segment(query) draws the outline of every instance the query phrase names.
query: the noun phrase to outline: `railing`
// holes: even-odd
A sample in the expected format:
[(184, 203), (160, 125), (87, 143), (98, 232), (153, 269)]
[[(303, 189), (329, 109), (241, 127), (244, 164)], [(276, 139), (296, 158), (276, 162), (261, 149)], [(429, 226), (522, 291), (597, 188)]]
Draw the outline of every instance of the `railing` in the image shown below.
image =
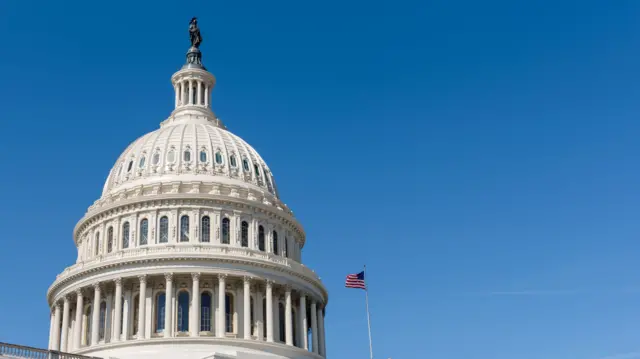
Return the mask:
[(24, 346), (5, 343), (0, 342), (0, 358), (8, 357), (9, 358), (18, 358), (41, 359), (102, 359), (97, 357), (91, 357), (51, 350), (47, 350)]
[(147, 257), (155, 255), (177, 254), (210, 255), (223, 255), (229, 257), (252, 259), (256, 259), (288, 267), (306, 276), (313, 278), (318, 281), (320, 280), (319, 276), (312, 270), (300, 263), (288, 258), (273, 254), (247, 248), (226, 245), (204, 244), (190, 245), (181, 244), (161, 245), (152, 245), (115, 251), (105, 255), (101, 255), (68, 267), (56, 277), (59, 279), (96, 265), (101, 265), (106, 262), (139, 257)]

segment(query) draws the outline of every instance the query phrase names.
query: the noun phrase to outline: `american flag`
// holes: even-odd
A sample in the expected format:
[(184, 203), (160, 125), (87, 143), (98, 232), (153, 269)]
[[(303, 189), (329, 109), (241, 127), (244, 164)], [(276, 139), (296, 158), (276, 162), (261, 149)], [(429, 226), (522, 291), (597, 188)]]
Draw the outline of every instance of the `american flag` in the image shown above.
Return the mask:
[(346, 284), (344, 285), (348, 288), (352, 288), (365, 289), (366, 291), (365, 278), (365, 272), (363, 271), (357, 274), (351, 274), (347, 275), (346, 280)]

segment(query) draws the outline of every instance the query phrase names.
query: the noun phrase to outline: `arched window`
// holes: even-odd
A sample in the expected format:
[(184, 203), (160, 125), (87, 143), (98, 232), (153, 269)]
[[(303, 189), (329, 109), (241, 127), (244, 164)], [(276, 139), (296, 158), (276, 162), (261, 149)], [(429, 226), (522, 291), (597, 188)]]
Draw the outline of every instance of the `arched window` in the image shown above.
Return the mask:
[(110, 226), (107, 231), (107, 252), (110, 253), (112, 252), (113, 248), (113, 228), (114, 227)]
[(163, 292), (156, 295), (156, 301), (155, 310), (156, 308), (155, 317), (155, 326), (156, 324), (155, 333), (162, 333), (165, 329), (166, 297), (165, 293)]
[(101, 340), (105, 339), (106, 316), (106, 302), (102, 301), (100, 305), (99, 320), (99, 339)]
[(257, 164), (254, 164), (254, 168), (255, 174), (257, 177), (260, 177), (260, 172), (258, 167)]
[(100, 234), (101, 233), (97, 232), (95, 238), (95, 254), (96, 256), (99, 255), (100, 251)]
[(189, 150), (185, 150), (187, 151), (184, 151), (183, 156), (183, 160), (186, 162), (190, 162), (191, 160), (191, 152)]
[(201, 219), (201, 242), (210, 242), (210, 220), (209, 216), (203, 216)]
[(133, 314), (133, 331), (134, 335), (138, 335), (138, 328), (139, 308), (139, 304), (138, 306), (139, 300), (139, 295), (135, 295), (134, 299), (132, 304), (134, 309)]
[(266, 298), (263, 298), (262, 305), (263, 320), (262, 321), (263, 329), (262, 333), (266, 336), (267, 330), (266, 319), (267, 315), (266, 304)]
[(217, 164), (222, 164), (223, 158), (222, 160), (222, 155), (220, 151), (217, 151), (215, 154), (215, 160)]
[(285, 309), (283, 304), (279, 302), (278, 306), (279, 320), (279, 340), (284, 343), (286, 339), (285, 334), (285, 322), (286, 324), (285, 317)]
[(176, 150), (172, 149), (168, 152), (167, 156), (167, 160), (169, 163), (173, 163), (175, 160), (175, 151)]
[(148, 219), (144, 219), (143, 218), (140, 224), (140, 245), (146, 245), (148, 242)]
[(229, 333), (233, 333), (234, 331), (233, 319), (234, 313), (234, 303), (233, 299), (234, 299), (233, 295), (229, 293), (226, 293), (225, 298), (225, 331)]
[(241, 225), (241, 246), (244, 247), (248, 247), (249, 240), (248, 237), (248, 230), (249, 226), (247, 222), (245, 221), (243, 221)]
[(264, 251), (265, 251), (265, 237), (264, 228), (261, 224), (258, 229), (258, 242), (259, 250)]
[(211, 332), (211, 319), (212, 297), (209, 292), (203, 292), (201, 295), (201, 308), (200, 313), (201, 317), (200, 324), (200, 331)]
[(284, 256), (288, 258), (289, 257), (288, 250), (288, 239), (289, 238), (285, 237), (284, 244)]
[(160, 218), (159, 241), (161, 243), (167, 243), (168, 241), (168, 216), (164, 216)]
[(181, 217), (180, 224), (180, 242), (188, 242), (189, 240), (189, 218), (186, 214)]
[(226, 217), (222, 219), (222, 244), (229, 244), (230, 242), (230, 232), (229, 234), (230, 226), (230, 220)]
[(152, 161), (154, 165), (157, 165), (159, 162), (160, 158), (160, 154), (157, 152), (153, 155), (153, 159)]
[(84, 344), (86, 345), (90, 345), (91, 341), (92, 318), (92, 309), (91, 305), (89, 305), (85, 308), (84, 312), (84, 316), (85, 316), (84, 320), (86, 323), (85, 333)]
[(298, 328), (298, 321), (297, 310), (294, 308), (292, 308), (292, 330), (293, 338), (292, 336), (294, 346), (298, 346), (297, 333), (299, 329)]
[(243, 167), (244, 171), (249, 171), (249, 164), (247, 159), (245, 157), (243, 160)]
[[(124, 311), (125, 307), (123, 304), (122, 307), (120, 315), (121, 316), (119, 332), (117, 333), (118, 339), (123, 331), (124, 321)], [(124, 297), (125, 296), (121, 297), (121, 303), (125, 303)]]
[(123, 242), (122, 248), (126, 248), (125, 249), (129, 247), (129, 233), (130, 227), (129, 222), (125, 222), (123, 225)]
[(177, 328), (178, 332), (187, 332), (189, 328), (189, 293), (186, 291), (181, 291), (178, 295), (177, 321)]
[(255, 310), (254, 305), (254, 301), (253, 297), (250, 297), (250, 315), (251, 331), (251, 335), (257, 335), (256, 331), (256, 327), (254, 319), (255, 318), (254, 313)]
[(143, 168), (146, 161), (146, 157), (144, 156), (140, 158), (139, 164), (139, 168)]
[(127, 172), (130, 172), (133, 166), (133, 160), (131, 160), (128, 165)]
[(236, 166), (237, 168), (237, 163), (235, 155), (231, 155), (230, 158), (230, 165), (235, 168)]
[(207, 162), (207, 154), (205, 150), (201, 150), (200, 153), (200, 162), (204, 162), (203, 163)]
[(272, 232), (273, 240), (273, 249), (272, 247), (273, 253), (277, 255), (279, 253), (278, 249), (278, 236), (276, 231), (275, 230)]

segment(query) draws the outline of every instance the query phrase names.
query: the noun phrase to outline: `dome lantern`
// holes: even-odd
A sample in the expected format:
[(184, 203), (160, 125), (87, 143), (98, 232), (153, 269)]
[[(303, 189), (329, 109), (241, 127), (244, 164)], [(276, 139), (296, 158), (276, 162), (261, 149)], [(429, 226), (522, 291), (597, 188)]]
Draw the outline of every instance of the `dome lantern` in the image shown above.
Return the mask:
[(171, 79), (175, 94), (175, 109), (170, 119), (174, 122), (187, 119), (192, 119), (198, 117), (213, 122), (220, 127), (224, 127), (215, 116), (211, 109), (211, 92), (215, 84), (215, 77), (206, 69), (202, 63), (202, 54), (199, 48), (202, 39), (195, 16), (191, 21), (189, 30), (190, 34), (191, 46), (187, 52), (186, 57), (186, 62), (179, 71), (174, 74)]

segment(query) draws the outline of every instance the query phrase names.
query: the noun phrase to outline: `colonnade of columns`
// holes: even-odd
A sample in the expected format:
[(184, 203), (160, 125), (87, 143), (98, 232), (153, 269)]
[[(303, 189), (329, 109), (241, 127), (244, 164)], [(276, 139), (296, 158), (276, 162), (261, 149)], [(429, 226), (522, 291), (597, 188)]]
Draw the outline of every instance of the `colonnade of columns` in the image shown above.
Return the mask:
[(131, 340), (139, 340), (157, 338), (213, 336), (220, 338), (228, 337), (280, 343), (301, 348), (325, 357), (324, 314), (324, 305), (321, 301), (298, 289), (263, 279), (247, 277), (235, 277), (224, 274), (212, 275), (196, 273), (182, 274), (167, 273), (162, 276), (158, 275), (121, 278), (112, 281), (93, 284), (92, 288), (82, 288), (73, 295), (67, 295), (54, 304), (51, 318), (50, 349), (71, 352), (87, 346)]
[(197, 79), (185, 79), (176, 82), (174, 85), (175, 95), (175, 107), (187, 105), (195, 105), (207, 107), (211, 107), (209, 101), (212, 86), (206, 84), (203, 80)]

